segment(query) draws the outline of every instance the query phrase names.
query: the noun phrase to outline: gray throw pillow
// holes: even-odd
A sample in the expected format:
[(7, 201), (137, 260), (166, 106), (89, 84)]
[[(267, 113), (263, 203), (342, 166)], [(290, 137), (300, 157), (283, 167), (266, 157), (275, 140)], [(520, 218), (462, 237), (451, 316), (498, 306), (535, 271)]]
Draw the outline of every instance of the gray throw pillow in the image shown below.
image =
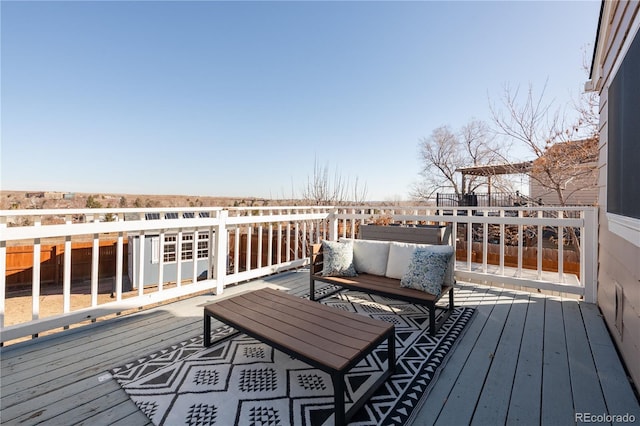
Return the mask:
[(323, 261), (323, 265), (322, 276), (341, 276), (350, 277), (357, 276), (356, 270), (353, 263), (353, 242), (322, 241)]

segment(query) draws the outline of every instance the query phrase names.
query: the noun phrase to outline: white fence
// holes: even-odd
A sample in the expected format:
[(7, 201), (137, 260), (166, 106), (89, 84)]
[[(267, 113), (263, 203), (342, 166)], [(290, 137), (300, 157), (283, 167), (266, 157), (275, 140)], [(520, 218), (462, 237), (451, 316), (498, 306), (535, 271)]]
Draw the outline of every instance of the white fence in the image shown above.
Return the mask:
[[(382, 215), (390, 215), (394, 223), (408, 226), (429, 223), (453, 223), (452, 242), (461, 253), (466, 251), (466, 261), (458, 260), (455, 277), (553, 290), (582, 295), (587, 302), (595, 302), (597, 271), (597, 210), (593, 208), (504, 208), (455, 208), (443, 211), (422, 207), (409, 208), (294, 206), (294, 207), (105, 209), (0, 211), (0, 321), (1, 341), (5, 342), (140, 307), (204, 291), (223, 292), (225, 286), (307, 265), (309, 245), (325, 239), (356, 236), (359, 225)], [(32, 313), (30, 320), (6, 326), (5, 308), (12, 300), (7, 299), (6, 260), (8, 245), (33, 245)], [(579, 278), (563, 271), (565, 244), (557, 244), (558, 272), (551, 274), (543, 270), (543, 238), (537, 238), (537, 267), (529, 270), (524, 266), (525, 236), (532, 233), (541, 236), (550, 229), (558, 242), (564, 241), (570, 230), (580, 237)], [(64, 239), (61, 313), (45, 317), (41, 315), (40, 246), (47, 239)], [(76, 238), (90, 239), (93, 243), (90, 288), (90, 306), (72, 310), (71, 247)], [(113, 299), (99, 304), (99, 244), (102, 239), (116, 239), (116, 273), (114, 279)], [(132, 266), (137, 272), (133, 292), (124, 292), (124, 240), (133, 233), (140, 239), (138, 258)], [(177, 270), (174, 276), (164, 276), (165, 238), (174, 234), (179, 242), (173, 247)], [(159, 242), (156, 264), (146, 261), (143, 241), (153, 235)], [(209, 265), (206, 279), (198, 280), (196, 269), (199, 255), (206, 256)], [(158, 283), (152, 286), (144, 286), (144, 268), (158, 268)], [(517, 250), (518, 264), (511, 268), (505, 261), (509, 247)], [(489, 262), (490, 247), (498, 247), (500, 262)], [(181, 272), (183, 268), (192, 268), (191, 280), (183, 282)], [(183, 246), (181, 236), (187, 233), (193, 235), (190, 246)], [(52, 216), (64, 222), (60, 224), (42, 224)], [(472, 258), (476, 246), (481, 247), (482, 259)], [(199, 234), (207, 244), (199, 246)], [(18, 222), (25, 226), (7, 226)], [(517, 238), (515, 246), (509, 239)]]
[[(506, 284), (579, 295), (587, 302), (596, 303), (597, 294), (598, 212), (596, 207), (470, 207), (437, 209), (433, 207), (381, 208), (340, 208), (335, 216), (342, 223), (340, 236), (354, 232), (359, 223), (378, 217), (390, 216), (393, 223), (408, 226), (424, 224), (452, 224), (451, 243), (457, 251), (456, 278), (460, 280), (473, 280), (493, 284)], [(557, 270), (552, 273), (545, 269), (544, 251), (550, 252)], [(564, 272), (568, 251), (575, 259), (576, 273)], [(527, 252), (535, 253), (535, 263), (526, 262), (525, 256)], [(515, 262), (506, 262), (509, 257), (515, 258)], [(495, 259), (489, 260), (491, 250)], [(576, 239), (576, 244), (570, 245), (572, 239)], [(464, 253), (464, 259), (459, 258)]]

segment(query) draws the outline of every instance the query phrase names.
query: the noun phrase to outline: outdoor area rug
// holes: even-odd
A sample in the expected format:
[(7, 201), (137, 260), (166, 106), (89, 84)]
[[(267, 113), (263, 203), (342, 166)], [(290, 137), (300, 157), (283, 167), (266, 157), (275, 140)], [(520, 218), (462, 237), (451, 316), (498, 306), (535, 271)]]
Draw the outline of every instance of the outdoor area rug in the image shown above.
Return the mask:
[[(109, 371), (132, 400), (155, 425), (311, 425), (333, 425), (333, 386), (329, 375), (224, 325), (213, 332), (215, 344), (204, 349), (202, 334)], [(422, 306), (353, 291), (343, 291), (323, 300), (324, 304), (392, 323), (396, 326), (396, 371), (355, 415), (349, 424), (366, 425), (400, 425), (409, 423), (424, 399), (434, 379), (474, 312), (472, 308), (457, 307), (434, 337), (428, 335), (428, 310)], [(346, 377), (347, 408), (386, 367), (386, 342), (349, 372)]]

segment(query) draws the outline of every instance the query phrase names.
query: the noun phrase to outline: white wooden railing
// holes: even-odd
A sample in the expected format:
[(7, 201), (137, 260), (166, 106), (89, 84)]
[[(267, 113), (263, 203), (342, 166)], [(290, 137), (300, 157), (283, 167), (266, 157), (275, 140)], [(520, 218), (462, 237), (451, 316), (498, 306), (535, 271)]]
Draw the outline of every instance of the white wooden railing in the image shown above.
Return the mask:
[[(457, 207), (453, 208), (415, 207), (392, 208), (350, 207), (337, 209), (338, 222), (342, 223), (340, 237), (352, 233), (362, 221), (369, 222), (372, 218), (390, 216), (393, 223), (402, 225), (431, 224), (452, 224), (451, 244), (456, 248), (458, 259), (456, 266), (456, 279), (472, 280), (493, 284), (505, 284), (579, 295), (588, 303), (597, 303), (598, 207)], [(578, 274), (564, 272), (566, 245), (559, 242), (567, 242), (572, 230), (577, 235), (579, 250), (574, 252), (579, 268)], [(543, 269), (543, 254), (545, 246), (549, 246), (549, 240), (537, 237), (546, 232), (554, 233), (555, 249), (550, 250), (557, 264), (557, 272), (548, 272)], [(525, 250), (535, 249), (536, 256), (535, 267), (525, 267), (524, 256)], [(513, 266), (506, 266), (507, 249), (513, 249), (518, 262)], [(497, 229), (498, 243), (490, 243), (490, 226)], [(536, 237), (534, 247), (526, 248), (525, 234)], [(512, 239), (516, 241), (515, 245), (508, 245), (506, 229), (515, 232)], [(498, 258), (497, 262), (489, 262), (489, 251), (496, 248)], [(460, 249), (467, 255), (460, 261)], [(474, 256), (476, 251), (482, 254), (480, 260)]]
[[(408, 225), (431, 223), (453, 224), (452, 242), (457, 248), (466, 250), (467, 260), (457, 262), (456, 277), (554, 290), (581, 295), (587, 302), (595, 302), (597, 271), (597, 208), (511, 208), (507, 209), (485, 208), (449, 208), (445, 212), (431, 207), (407, 207), (399, 208), (361, 207), (290, 206), (286, 207), (234, 208), (194, 208), (98, 209), (0, 211), (0, 323), (1, 341), (5, 342), (140, 307), (204, 291), (222, 293), (225, 286), (307, 265), (309, 244), (326, 239), (356, 236), (358, 227), (382, 215), (390, 214), (394, 223)], [(552, 274), (543, 271), (542, 239), (538, 239), (537, 269), (528, 269), (523, 265), (523, 234), (553, 228), (560, 242), (569, 228), (578, 230), (580, 241), (580, 279), (563, 271), (564, 245), (557, 247), (558, 271)], [(33, 261), (31, 288), (32, 308), (31, 319), (17, 324), (5, 317), (7, 298), (7, 246), (33, 245)], [(41, 316), (40, 245), (47, 239), (63, 240), (62, 301), (61, 314)], [(90, 306), (77, 309), (71, 307), (71, 256), (73, 242), (80, 237), (92, 241)], [(104, 303), (98, 303), (99, 265), (99, 242), (105, 239), (115, 239), (116, 258), (113, 299)], [(134, 274), (133, 291), (127, 292), (124, 283), (127, 273), (124, 269), (124, 239), (135, 235), (139, 242), (137, 257), (132, 257)], [(505, 229), (517, 229), (518, 264), (515, 268), (504, 265), (508, 245)], [(177, 236), (174, 273), (165, 275), (165, 239), (168, 234)], [(158, 262), (148, 262), (143, 241), (154, 237), (159, 243), (154, 256)], [(193, 235), (190, 257), (183, 258), (181, 241), (184, 234)], [(489, 246), (499, 246), (500, 262), (493, 266), (488, 259)], [(157, 282), (150, 286), (143, 280), (147, 268), (157, 268)], [(490, 243), (489, 227), (499, 227), (499, 244)], [(198, 263), (206, 262), (206, 279), (198, 280)], [(474, 246), (482, 247), (482, 259), (472, 259)], [(199, 235), (206, 244), (206, 249), (198, 250)], [(47, 224), (52, 217), (58, 218), (61, 224)], [(191, 272), (189, 280), (184, 280), (184, 271)], [(206, 258), (198, 260), (198, 254), (206, 253)], [(15, 222), (24, 226), (12, 226)]]

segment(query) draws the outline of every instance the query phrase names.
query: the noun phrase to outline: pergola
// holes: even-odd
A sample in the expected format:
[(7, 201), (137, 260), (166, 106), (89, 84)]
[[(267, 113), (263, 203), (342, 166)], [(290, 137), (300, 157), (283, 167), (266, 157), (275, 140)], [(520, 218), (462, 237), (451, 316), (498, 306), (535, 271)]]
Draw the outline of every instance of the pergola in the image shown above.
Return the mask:
[(467, 175), (476, 176), (482, 176), (487, 177), (488, 192), (489, 198), (491, 194), (491, 178), (496, 175), (513, 174), (526, 174), (530, 172), (533, 165), (533, 161), (527, 161), (527, 162), (492, 165), (476, 166), (457, 168), (455, 172), (461, 172), (462, 176), (462, 188), (465, 189), (466, 177)]

